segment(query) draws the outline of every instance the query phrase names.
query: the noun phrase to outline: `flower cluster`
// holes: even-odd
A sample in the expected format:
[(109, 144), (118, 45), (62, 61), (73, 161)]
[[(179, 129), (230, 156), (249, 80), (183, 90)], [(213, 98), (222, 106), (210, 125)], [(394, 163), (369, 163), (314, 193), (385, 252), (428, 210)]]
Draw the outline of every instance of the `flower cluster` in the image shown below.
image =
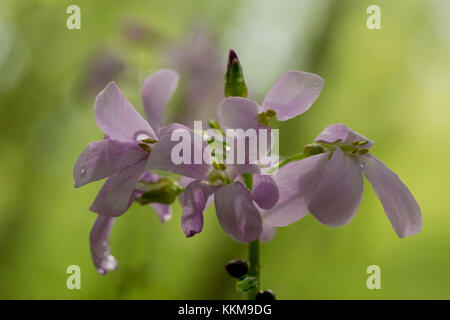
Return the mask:
[[(178, 197), (182, 204), (181, 228), (187, 237), (191, 237), (203, 230), (203, 210), (214, 202), (217, 216), (224, 231), (239, 242), (251, 242), (258, 239), (271, 240), (275, 228), (290, 225), (310, 213), (320, 222), (328, 226), (339, 227), (349, 223), (356, 213), (362, 200), (364, 175), (372, 185), (398, 237), (410, 236), (420, 231), (422, 224), (420, 208), (411, 193), (398, 177), (369, 151), (374, 142), (340, 124), (333, 124), (321, 132), (312, 144), (305, 146), (302, 152), (275, 165), (276, 172), (272, 175), (262, 175), (261, 167), (247, 161), (242, 164), (225, 164), (218, 162), (208, 140), (203, 134), (176, 122), (162, 127), (164, 111), (177, 86), (179, 75), (173, 70), (161, 70), (148, 77), (141, 90), (146, 119), (139, 114), (124, 97), (115, 83), (110, 83), (97, 97), (95, 103), (95, 115), (98, 126), (106, 134), (103, 140), (90, 143), (78, 158), (73, 171), (75, 188), (94, 181), (107, 178), (90, 208), (98, 216), (90, 235), (92, 257), (97, 270), (104, 275), (118, 265), (111, 252), (107, 241), (116, 218), (126, 212), (132, 203), (151, 204), (163, 223), (171, 217), (170, 204)], [(217, 121), (213, 124), (223, 135), (226, 129), (270, 129), (271, 119), (285, 121), (300, 115), (309, 109), (318, 97), (324, 85), (323, 79), (315, 74), (297, 71), (287, 71), (276, 81), (260, 104), (246, 98), (247, 90), (238, 58), (232, 50), (229, 58), (225, 90), (226, 98), (218, 104)], [(198, 163), (193, 159), (188, 163), (175, 164), (172, 160), (172, 152), (177, 142), (173, 140), (173, 132), (184, 129), (192, 138), (191, 150), (199, 149), (210, 161)], [(161, 176), (151, 172), (156, 169), (181, 175), (178, 182), (167, 176)]]

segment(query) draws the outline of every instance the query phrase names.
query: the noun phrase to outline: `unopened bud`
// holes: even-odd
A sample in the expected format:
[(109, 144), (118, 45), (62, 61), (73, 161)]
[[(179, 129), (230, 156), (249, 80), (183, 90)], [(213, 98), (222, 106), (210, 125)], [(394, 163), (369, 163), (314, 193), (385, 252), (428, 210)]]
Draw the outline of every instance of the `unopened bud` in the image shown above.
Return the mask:
[(164, 178), (154, 182), (143, 182), (141, 181), (139, 189), (141, 189), (143, 192), (141, 196), (134, 201), (136, 201), (141, 204), (158, 203), (166, 204), (170, 204), (174, 202), (177, 196), (181, 193), (183, 189), (178, 186), (175, 182), (168, 178)]
[(259, 291), (255, 299), (258, 301), (264, 301), (268, 302), (271, 301), (275, 301), (276, 299), (275, 294), (270, 290), (261, 290), (263, 291)]
[(234, 50), (230, 50), (228, 62), (227, 70), (225, 78), (225, 96), (228, 97), (230, 96), (247, 97), (247, 88), (244, 79), (242, 68), (240, 64), (239, 60)]
[(307, 157), (319, 154), (325, 152), (325, 149), (320, 145), (316, 143), (306, 145), (303, 149), (303, 152)]
[(247, 274), (248, 270), (248, 266), (247, 261), (243, 260), (231, 260), (226, 264), (225, 268), (230, 276), (234, 277), (235, 278), (240, 278), (246, 274)]

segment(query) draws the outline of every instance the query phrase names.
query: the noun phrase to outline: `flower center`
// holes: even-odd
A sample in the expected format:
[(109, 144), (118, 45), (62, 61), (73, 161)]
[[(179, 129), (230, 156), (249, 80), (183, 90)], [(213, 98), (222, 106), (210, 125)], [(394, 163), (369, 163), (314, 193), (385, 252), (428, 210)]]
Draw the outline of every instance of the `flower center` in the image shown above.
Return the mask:
[(212, 185), (222, 185), (231, 183), (232, 181), (231, 177), (227, 174), (226, 170), (226, 166), (223, 164), (218, 164), (217, 162), (213, 162), (213, 164), (214, 170), (210, 172), (209, 176), (208, 177), (208, 182)]
[(135, 134), (135, 139), (139, 147), (140, 147), (146, 152), (150, 153), (152, 149), (151, 146), (151, 144), (153, 144), (157, 142), (157, 140), (150, 137), (147, 133), (143, 132), (139, 132)]
[(367, 146), (369, 141), (362, 141), (342, 142), (342, 140), (338, 140), (332, 143), (321, 141), (306, 145), (303, 150), (303, 152), (306, 156), (310, 156), (326, 152), (330, 152), (330, 158), (336, 149), (336, 148), (340, 148), (342, 152), (348, 156), (362, 155), (363, 154), (369, 152), (369, 148)]

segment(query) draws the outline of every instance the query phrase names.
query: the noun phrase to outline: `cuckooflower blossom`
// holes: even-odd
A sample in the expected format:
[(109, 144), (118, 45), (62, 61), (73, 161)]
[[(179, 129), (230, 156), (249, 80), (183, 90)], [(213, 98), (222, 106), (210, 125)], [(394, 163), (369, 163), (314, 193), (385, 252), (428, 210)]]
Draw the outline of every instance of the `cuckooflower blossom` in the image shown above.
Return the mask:
[[(317, 75), (310, 73), (292, 70), (283, 74), (275, 83), (265, 97), (261, 107), (255, 102), (246, 98), (238, 97), (229, 97), (223, 100), (218, 107), (218, 119), (222, 129), (225, 131), (228, 129), (236, 130), (241, 129), (245, 131), (252, 129), (258, 131), (262, 129), (267, 129), (269, 134), (266, 143), (271, 149), (272, 145), (272, 140), (270, 124), (271, 120), (275, 117), (280, 121), (284, 121), (300, 115), (309, 109), (319, 95), (323, 87), (324, 80)], [(247, 150), (247, 153), (251, 159), (269, 158), (265, 154), (261, 154), (261, 150), (255, 148), (255, 150)], [(259, 140), (262, 138), (258, 136), (257, 146), (261, 146)]]
[(240, 128), (245, 130), (249, 128), (258, 129), (262, 127), (267, 127), (271, 119), (275, 117), (280, 121), (284, 121), (300, 115), (309, 109), (319, 95), (323, 87), (324, 81), (320, 76), (311, 73), (292, 70), (283, 74), (275, 83), (266, 95), (261, 106), (254, 102), (248, 99), (240, 97), (230, 97), (223, 100), (218, 108), (218, 119), (224, 129), (231, 128), (233, 129)]
[[(174, 164), (171, 158), (171, 152), (177, 143), (171, 140), (171, 135), (174, 130), (182, 128), (189, 131), (192, 137), (189, 141), (194, 141), (196, 133), (186, 127), (175, 124), (163, 129), (160, 141), (165, 141), (155, 147), (154, 153), (150, 154), (149, 169), (160, 169), (179, 174), (192, 179), (186, 186), (186, 190), (180, 197), (183, 205), (182, 228), (186, 236), (190, 237), (200, 232), (203, 227), (203, 213), (209, 198), (213, 196), (219, 221), (225, 231), (238, 241), (249, 242), (261, 237), (263, 241), (271, 238), (275, 232), (274, 228), (262, 222), (260, 211), (257, 207), (267, 210), (273, 207), (278, 199), (278, 189), (271, 176), (259, 175), (259, 168), (252, 163), (247, 162), (249, 154), (256, 151), (246, 149), (246, 161), (242, 164), (213, 165), (204, 164), (194, 164), (193, 155), (197, 146), (193, 144), (190, 164)], [(289, 71), (281, 76), (267, 95), (261, 107), (251, 100), (239, 97), (232, 97), (224, 99), (218, 107), (218, 118), (220, 126), (223, 130), (232, 129), (240, 129), (244, 130), (253, 129), (267, 129), (270, 118), (276, 115), (279, 120), (286, 120), (305, 112), (312, 104), (318, 96), (323, 86), (323, 79), (316, 75), (297, 71)], [(248, 190), (241, 181), (241, 174), (250, 173), (254, 174), (252, 191)], [(210, 147), (203, 141), (201, 154)]]
[(342, 124), (333, 124), (321, 132), (315, 140), (315, 144), (308, 147), (314, 154), (301, 161), (289, 163), (278, 170), (274, 178), (280, 190), (280, 198), (278, 204), (263, 214), (265, 223), (274, 226), (286, 226), (300, 219), (310, 212), (319, 222), (332, 227), (338, 227), (348, 224), (354, 217), (361, 203), (363, 192), (363, 173), (371, 184), (376, 194), (383, 206), (384, 210), (399, 238), (416, 234), (421, 230), (422, 224), (421, 209), (412, 194), (395, 173), (369, 152), (373, 142)]
[[(177, 85), (179, 76), (174, 70), (160, 70), (147, 78), (142, 89), (142, 97), (147, 121), (138, 113), (124, 97), (115, 83), (111, 82), (97, 97), (95, 103), (95, 115), (98, 127), (106, 134), (104, 140), (90, 143), (78, 158), (73, 170), (74, 182), (76, 188), (91, 182), (106, 178), (107, 179), (90, 208), (94, 212), (100, 214), (91, 233), (91, 247), (94, 262), (99, 272), (105, 273), (115, 265), (114, 258), (110, 257), (107, 238), (114, 221), (113, 217), (119, 216), (125, 212), (138, 194), (137, 185), (139, 180), (151, 180), (156, 178), (144, 172), (153, 147), (156, 146), (165, 108)], [(166, 205), (155, 204), (153, 206), (164, 223), (170, 216), (170, 207)]]
[[(203, 227), (203, 212), (208, 203), (208, 199), (213, 196), (216, 209), (216, 213), (222, 228), (236, 240), (242, 242), (249, 242), (257, 239), (263, 231), (262, 217), (254, 202), (263, 208), (270, 209), (278, 199), (277, 187), (271, 177), (265, 176), (255, 180), (252, 192), (247, 189), (240, 180), (241, 175), (245, 173), (259, 173), (259, 168), (254, 165), (225, 165), (214, 162), (207, 142), (203, 140), (200, 134), (180, 124), (173, 124), (161, 129), (160, 143), (156, 145), (149, 159), (148, 169), (160, 169), (179, 174), (190, 179), (182, 178), (185, 180), (181, 184), (187, 185), (185, 191), (180, 197), (183, 207), (181, 227), (188, 238), (200, 232)], [(178, 141), (172, 141), (172, 132), (179, 129), (184, 130), (191, 136), (191, 161), (187, 163), (175, 164), (171, 158), (173, 150)], [(201, 148), (201, 152), (207, 159), (201, 163), (195, 165), (194, 156), (197, 148)], [(202, 142), (200, 146), (193, 142), (199, 138)], [(261, 198), (261, 194), (268, 195)], [(272, 192), (263, 192), (268, 189)]]

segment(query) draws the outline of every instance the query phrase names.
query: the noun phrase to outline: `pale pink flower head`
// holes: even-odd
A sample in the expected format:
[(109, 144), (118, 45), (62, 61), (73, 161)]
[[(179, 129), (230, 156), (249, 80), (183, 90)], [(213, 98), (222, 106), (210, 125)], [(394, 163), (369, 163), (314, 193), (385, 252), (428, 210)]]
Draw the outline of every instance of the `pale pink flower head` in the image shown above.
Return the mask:
[(280, 199), (276, 206), (264, 213), (264, 222), (273, 226), (286, 226), (300, 219), (310, 212), (319, 222), (332, 227), (339, 227), (347, 224), (353, 219), (361, 203), (363, 192), (363, 174), (371, 184), (382, 204), (385, 212), (393, 227), (400, 238), (413, 235), (419, 232), (422, 226), (422, 220), (420, 207), (411, 193), (395, 173), (368, 151), (374, 142), (341, 124), (333, 124), (320, 133), (315, 140), (315, 150), (319, 153), (297, 162), (292, 162), (280, 168), (274, 178), (279, 187)]

